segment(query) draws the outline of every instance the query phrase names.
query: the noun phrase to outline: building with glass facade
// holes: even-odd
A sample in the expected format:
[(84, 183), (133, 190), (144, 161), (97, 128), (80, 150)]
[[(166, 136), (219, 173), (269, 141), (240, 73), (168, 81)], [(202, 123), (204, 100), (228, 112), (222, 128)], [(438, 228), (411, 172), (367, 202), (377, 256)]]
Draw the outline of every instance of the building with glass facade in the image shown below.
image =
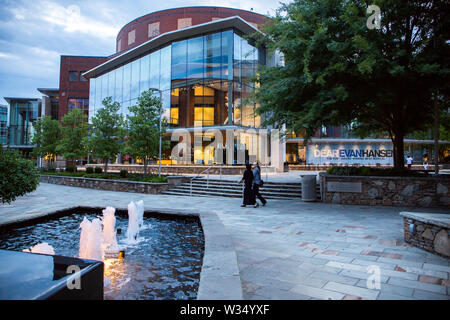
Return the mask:
[(0, 144), (2, 145), (6, 145), (7, 143), (7, 138), (8, 128), (7, 124), (8, 120), (8, 107), (5, 105), (0, 105)]
[(41, 116), (41, 108), (42, 104), (41, 99), (35, 98), (15, 98), (5, 97), (4, 99), (9, 103), (9, 133), (8, 146), (19, 151), (23, 154), (27, 155), (33, 149), (32, 138), (34, 131), (34, 125)]
[[(156, 89), (155, 95), (161, 94), (163, 109), (163, 117), (168, 127), (168, 132), (176, 128), (184, 128), (192, 131), (200, 127), (205, 129), (214, 128), (220, 130), (242, 128), (252, 128), (256, 130), (260, 127), (261, 119), (254, 111), (257, 106), (245, 101), (255, 88), (254, 78), (259, 65), (265, 65), (268, 61), (264, 48), (256, 48), (252, 42), (243, 37), (259, 31), (256, 27), (239, 17), (235, 16), (177, 30), (163, 34), (136, 47), (106, 62), (84, 74), (90, 80), (89, 109), (89, 117), (95, 116), (96, 110), (102, 107), (102, 100), (108, 96), (121, 104), (121, 112), (125, 117), (129, 112), (128, 108), (135, 103), (142, 92), (151, 88)], [(234, 148), (244, 148), (248, 159), (257, 160), (257, 146), (248, 135), (244, 134), (234, 137)], [(192, 151), (194, 164), (210, 164), (214, 162), (214, 154), (206, 151), (206, 142), (203, 148)], [(166, 160), (170, 160), (170, 155), (166, 154)]]

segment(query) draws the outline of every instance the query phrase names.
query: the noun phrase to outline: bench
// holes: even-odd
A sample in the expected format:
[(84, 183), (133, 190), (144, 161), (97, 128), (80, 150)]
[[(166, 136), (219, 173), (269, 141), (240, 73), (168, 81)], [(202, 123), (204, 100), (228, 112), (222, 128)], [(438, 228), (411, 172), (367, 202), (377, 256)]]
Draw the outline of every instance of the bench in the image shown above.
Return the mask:
[(404, 241), (415, 246), (444, 257), (450, 258), (450, 214), (421, 213), (411, 212), (400, 212), (400, 214), (403, 218), (404, 228)]

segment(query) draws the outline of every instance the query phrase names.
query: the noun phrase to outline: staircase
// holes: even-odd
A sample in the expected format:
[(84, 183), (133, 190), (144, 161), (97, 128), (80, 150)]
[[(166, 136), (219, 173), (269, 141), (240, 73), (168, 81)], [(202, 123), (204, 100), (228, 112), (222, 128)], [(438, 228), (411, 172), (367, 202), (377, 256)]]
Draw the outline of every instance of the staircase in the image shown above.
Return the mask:
[[(238, 186), (237, 181), (225, 180), (209, 179), (209, 181), (205, 178), (197, 178), (192, 181), (192, 196), (217, 196), (238, 198), (242, 198), (242, 184)], [(260, 192), (263, 197), (267, 199), (290, 200), (297, 199), (301, 199), (301, 183), (286, 183), (264, 182), (264, 187), (260, 188)], [(190, 181), (177, 186), (175, 186), (166, 191), (161, 192), (162, 194), (180, 196), (190, 196)], [(320, 188), (318, 184), (316, 187), (317, 193), (317, 199), (320, 199)]]

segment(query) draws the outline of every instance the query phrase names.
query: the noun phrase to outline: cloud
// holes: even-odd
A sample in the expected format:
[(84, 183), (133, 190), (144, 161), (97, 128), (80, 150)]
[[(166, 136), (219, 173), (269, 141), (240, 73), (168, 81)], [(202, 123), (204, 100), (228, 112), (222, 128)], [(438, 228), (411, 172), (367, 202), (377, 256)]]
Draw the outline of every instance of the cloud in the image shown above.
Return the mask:
[[(115, 52), (115, 44), (117, 33), (128, 22), (148, 13), (165, 9), (189, 6), (217, 6), (217, 0), (198, 0), (194, 1), (178, 0), (157, 1), (140, 0), (1, 0), (0, 13), (0, 103), (5, 103), (1, 97), (14, 95), (39, 96), (36, 87), (57, 87), (59, 82), (59, 71), (60, 55), (67, 55), (107, 56)], [(274, 9), (279, 6), (279, 0), (222, 0), (219, 6), (251, 10), (260, 14), (274, 13)]]
[(107, 23), (103, 23), (99, 21), (81, 14), (81, 8), (77, 5), (70, 5), (66, 7), (56, 3), (44, 0), (42, 14), (43, 12), (42, 19), (51, 24), (62, 27), (65, 32), (74, 33), (79, 32), (90, 36), (103, 38), (108, 37), (114, 38), (115, 37), (120, 26), (115, 26)]

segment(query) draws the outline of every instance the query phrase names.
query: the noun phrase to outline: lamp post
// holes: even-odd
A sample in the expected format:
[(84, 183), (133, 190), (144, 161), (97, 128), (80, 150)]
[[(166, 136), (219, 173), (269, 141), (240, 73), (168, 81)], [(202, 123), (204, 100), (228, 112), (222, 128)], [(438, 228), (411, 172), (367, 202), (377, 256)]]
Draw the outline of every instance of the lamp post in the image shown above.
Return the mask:
[(159, 169), (158, 174), (160, 178), (161, 176), (161, 153), (162, 137), (161, 133), (162, 129), (162, 92), (160, 89), (154, 88), (149, 88), (149, 90), (158, 91), (160, 96), (160, 103), (161, 105), (159, 117)]

